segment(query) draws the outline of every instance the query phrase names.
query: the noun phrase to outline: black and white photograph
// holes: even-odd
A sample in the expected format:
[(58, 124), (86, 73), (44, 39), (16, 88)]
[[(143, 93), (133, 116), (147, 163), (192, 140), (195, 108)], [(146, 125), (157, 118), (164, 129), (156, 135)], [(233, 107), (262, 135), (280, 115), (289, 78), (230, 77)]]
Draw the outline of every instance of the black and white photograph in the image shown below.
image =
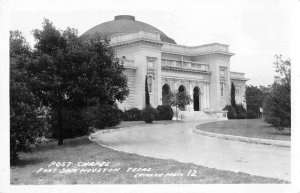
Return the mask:
[(1, 36), (0, 50), (1, 82), (0, 99), (1, 125), (1, 183), (0, 192), (159, 192), (299, 192), (300, 161), (299, 142), (299, 95), (298, 88), (300, 75), (296, 57), (300, 52), (297, 43), (297, 10), (300, 6), (300, 1), (270, 0), (255, 1), (251, 0), (185, 0), (125, 0), (88, 0), (84, 1), (58, 0), (0, 0)]

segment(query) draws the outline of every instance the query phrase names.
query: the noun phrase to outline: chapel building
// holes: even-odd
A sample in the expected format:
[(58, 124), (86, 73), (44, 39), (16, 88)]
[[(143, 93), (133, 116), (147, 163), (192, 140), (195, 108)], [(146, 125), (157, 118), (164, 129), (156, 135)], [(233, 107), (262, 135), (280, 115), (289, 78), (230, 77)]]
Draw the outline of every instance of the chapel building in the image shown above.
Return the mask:
[(135, 20), (135, 16), (125, 15), (117, 15), (113, 20), (97, 25), (86, 32), (80, 37), (89, 39), (98, 34), (109, 38), (111, 46), (114, 48), (116, 56), (122, 60), (125, 68), (124, 73), (128, 79), (129, 93), (127, 98), (124, 102), (119, 104), (120, 109), (129, 109), (135, 107), (142, 109), (145, 105), (145, 77), (148, 76), (148, 88), (150, 95), (150, 102), (153, 107), (163, 104), (162, 95), (171, 92), (180, 92), (185, 91), (190, 94), (193, 102), (180, 110), (191, 112), (199, 111), (220, 116), (224, 115), (224, 107), (230, 103), (230, 94), (231, 82), (233, 82), (236, 89), (235, 94), (236, 104), (240, 103), (245, 104), (244, 97), (247, 78), (244, 73), (230, 71), (230, 59), (234, 54), (229, 51), (229, 46), (224, 44), (217, 43), (213, 43), (196, 46), (189, 46), (179, 45), (171, 38), (158, 29), (148, 24)]

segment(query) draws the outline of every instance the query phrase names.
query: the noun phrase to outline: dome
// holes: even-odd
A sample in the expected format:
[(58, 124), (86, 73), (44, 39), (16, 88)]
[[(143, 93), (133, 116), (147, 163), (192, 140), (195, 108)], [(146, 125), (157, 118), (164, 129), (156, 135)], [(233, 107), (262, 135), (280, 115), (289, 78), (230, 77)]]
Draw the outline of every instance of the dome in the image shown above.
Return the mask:
[(90, 29), (84, 33), (81, 37), (85, 39), (85, 38), (88, 39), (92, 37), (97, 33), (101, 35), (102, 36), (109, 36), (118, 34), (122, 34), (138, 32), (140, 31), (155, 32), (159, 33), (162, 41), (174, 44), (176, 44), (176, 42), (171, 38), (170, 38), (165, 34), (161, 31), (154, 27), (148, 24), (138, 21), (136, 21), (134, 16), (126, 15), (117, 15), (119, 16), (115, 16), (113, 21), (109, 21), (98, 25)]

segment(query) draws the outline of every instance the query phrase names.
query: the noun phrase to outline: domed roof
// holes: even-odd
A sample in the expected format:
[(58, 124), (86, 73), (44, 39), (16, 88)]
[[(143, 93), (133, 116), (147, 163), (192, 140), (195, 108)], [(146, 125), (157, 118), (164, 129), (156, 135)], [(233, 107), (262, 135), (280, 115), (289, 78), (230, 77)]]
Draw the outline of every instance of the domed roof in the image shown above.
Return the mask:
[(86, 38), (88, 39), (92, 37), (97, 33), (101, 35), (102, 36), (109, 36), (117, 34), (122, 34), (138, 32), (140, 31), (155, 32), (159, 33), (162, 41), (165, 42), (176, 44), (176, 42), (161, 31), (154, 27), (148, 24), (138, 21), (136, 21), (134, 16), (126, 15), (117, 15), (119, 16), (115, 16), (113, 21), (109, 21), (98, 25), (90, 29), (84, 33), (81, 37), (85, 39)]

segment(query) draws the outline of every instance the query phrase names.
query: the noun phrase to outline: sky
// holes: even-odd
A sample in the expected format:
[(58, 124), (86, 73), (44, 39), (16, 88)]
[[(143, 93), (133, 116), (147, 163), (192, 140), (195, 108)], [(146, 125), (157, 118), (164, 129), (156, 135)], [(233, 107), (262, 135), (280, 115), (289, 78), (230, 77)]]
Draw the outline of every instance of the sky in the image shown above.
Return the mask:
[(218, 42), (229, 45), (230, 52), (236, 53), (231, 59), (231, 71), (244, 72), (246, 77), (250, 79), (247, 83), (249, 85), (264, 85), (272, 84), (274, 79), (275, 71), (273, 63), (275, 54), (281, 54), (286, 58), (291, 58), (290, 39), (291, 20), (290, 7), (286, 0), (230, 0), (226, 1), (212, 0), (151, 0), (147, 1), (143, 0), (112, 0), (106, 1), (87, 0), (83, 1), (59, 0), (12, 0), (8, 1), (9, 17), (9, 30), (20, 30), (25, 36), (32, 46), (34, 42), (32, 34), (33, 29), (41, 28), (43, 19), (46, 18), (53, 22), (56, 27), (63, 30), (69, 27), (78, 29), (80, 35), (89, 29), (101, 23), (112, 20), (117, 15), (131, 15), (135, 16), (136, 20), (147, 23), (161, 30), (168, 36), (174, 39), (178, 45), (195, 46), (208, 43)]

